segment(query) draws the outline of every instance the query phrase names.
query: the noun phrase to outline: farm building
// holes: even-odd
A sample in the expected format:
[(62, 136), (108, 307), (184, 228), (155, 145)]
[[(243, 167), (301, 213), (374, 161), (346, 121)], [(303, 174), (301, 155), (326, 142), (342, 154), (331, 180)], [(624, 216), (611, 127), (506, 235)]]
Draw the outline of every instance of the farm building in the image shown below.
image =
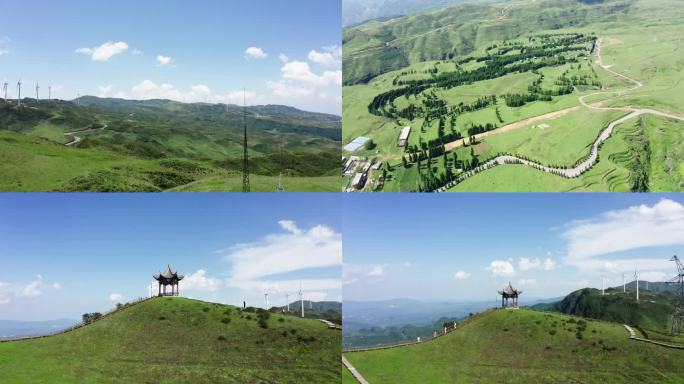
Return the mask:
[(411, 130), (411, 126), (405, 126), (401, 131), (399, 137), (398, 146), (400, 147), (404, 147), (406, 146), (408, 142), (408, 138)]
[(358, 190), (362, 189), (364, 187), (366, 180), (366, 174), (364, 173), (356, 173), (353, 179), (352, 180), (352, 186)]
[(369, 138), (361, 136), (355, 139), (351, 142), (344, 146), (344, 150), (351, 152), (353, 152), (363, 147), (369, 139)]

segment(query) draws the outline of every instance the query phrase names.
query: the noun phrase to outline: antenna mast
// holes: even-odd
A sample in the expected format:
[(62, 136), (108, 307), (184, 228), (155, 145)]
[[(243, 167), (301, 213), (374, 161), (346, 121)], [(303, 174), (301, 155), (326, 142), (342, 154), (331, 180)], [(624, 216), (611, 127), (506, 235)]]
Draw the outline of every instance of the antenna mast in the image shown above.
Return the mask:
[(684, 266), (679, 258), (675, 255), (669, 260), (675, 262), (677, 270), (677, 275), (667, 283), (672, 284), (677, 284), (676, 289), (677, 303), (673, 313), (672, 328), (672, 335), (677, 335), (684, 331)]
[(243, 154), (243, 183), (242, 192), (250, 192), (249, 174), (248, 153), (248, 149), (246, 117), (247, 116), (246, 109), (246, 92), (243, 88), (243, 121), (244, 131)]

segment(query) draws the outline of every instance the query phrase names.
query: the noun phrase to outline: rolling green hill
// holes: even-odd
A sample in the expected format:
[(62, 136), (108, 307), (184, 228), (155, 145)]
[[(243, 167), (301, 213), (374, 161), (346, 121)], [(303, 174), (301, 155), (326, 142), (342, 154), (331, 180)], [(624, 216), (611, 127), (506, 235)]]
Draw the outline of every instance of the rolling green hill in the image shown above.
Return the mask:
[(341, 333), (318, 321), (271, 313), (267, 320), (262, 321), (258, 310), (244, 309), (182, 298), (155, 298), (123, 309), (98, 321), (67, 333), (40, 339), (0, 343), (0, 382), (5, 383), (207, 383), (326, 383), (339, 382)]
[(600, 290), (590, 288), (586, 288), (572, 292), (560, 301), (533, 307), (537, 309), (560, 312), (571, 315), (631, 325), (636, 327), (643, 333), (645, 337), (657, 340), (670, 340), (672, 314), (676, 303), (676, 297), (669, 292), (660, 293), (640, 288), (640, 301), (636, 301), (635, 290), (629, 289), (626, 293), (622, 293), (622, 287), (606, 289), (606, 295), (602, 294)]
[[(631, 340), (623, 325), (559, 314), (538, 312), (524, 309), (514, 310), (495, 310), (476, 315), (456, 330), (429, 342), (396, 348), (343, 354), (370, 383), (618, 383), (684, 383), (683, 350), (675, 350)], [(343, 375), (343, 383), (354, 383), (348, 375)]]
[[(234, 105), (188, 104), (164, 100), (148, 100), (142, 101), (98, 98), (86, 96), (72, 102), (25, 99), (20, 109), (12, 102), (0, 102), (0, 191), (162, 191), (174, 188), (193, 190), (192, 186), (219, 178), (230, 184), (230, 179), (237, 179), (242, 168), (243, 108)], [(337, 190), (332, 181), (324, 177), (338, 174), (341, 130), (339, 116), (307, 112), (284, 106), (267, 105), (246, 108), (246, 116), (249, 134), (250, 172), (257, 177), (278, 177), (282, 164), (286, 190), (321, 190)], [(262, 186), (256, 182), (254, 190), (272, 191), (278, 182), (275, 178), (270, 185)], [(288, 178), (301, 179), (288, 184)]]

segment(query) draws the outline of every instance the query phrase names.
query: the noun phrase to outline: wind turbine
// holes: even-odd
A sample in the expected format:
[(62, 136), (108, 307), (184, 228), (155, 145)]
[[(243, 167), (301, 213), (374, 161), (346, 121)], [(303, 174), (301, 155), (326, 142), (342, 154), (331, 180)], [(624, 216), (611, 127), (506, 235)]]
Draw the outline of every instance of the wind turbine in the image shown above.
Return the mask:
[(299, 294), (301, 306), (301, 316), (303, 319), (305, 315), (304, 312), (304, 303), (303, 299), (302, 286), (300, 282), (300, 287)]
[(36, 101), (40, 100), (39, 99), (39, 91), (40, 87), (38, 82), (36, 82), (36, 88), (35, 86), (36, 94)]
[(3, 85), (4, 99), (6, 103), (7, 99), (8, 84), (6, 80)]
[(289, 299), (289, 293), (286, 293), (286, 300), (287, 310), (288, 314), (290, 312)]
[(623, 293), (626, 293), (625, 275), (623, 272), (622, 276), (623, 284)]
[(638, 302), (639, 298), (639, 280), (639, 275), (637, 270), (635, 270), (635, 274), (634, 274), (636, 286), (636, 299)]
[(602, 281), (602, 295), (605, 295), (605, 275), (602, 271), (601, 275)]
[(51, 86), (48, 86), (48, 101), (52, 100), (51, 99)]
[(21, 104), (21, 83), (22, 85), (21, 78), (17, 83), (18, 94), (17, 99), (17, 103), (19, 107)]
[(267, 312), (269, 308), (268, 297), (268, 292), (264, 293), (265, 297), (266, 308)]

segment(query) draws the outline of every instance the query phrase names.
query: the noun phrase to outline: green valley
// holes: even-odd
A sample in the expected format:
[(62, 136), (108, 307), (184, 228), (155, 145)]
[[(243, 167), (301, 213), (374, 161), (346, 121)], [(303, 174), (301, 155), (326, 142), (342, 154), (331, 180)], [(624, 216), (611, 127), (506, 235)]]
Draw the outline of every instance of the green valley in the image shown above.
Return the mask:
[[(0, 104), (0, 190), (7, 191), (233, 191), (242, 189), (242, 172), (243, 108), (233, 105), (194, 103), (189, 104), (165, 100), (149, 100), (141, 101), (99, 98), (87, 96), (73, 101), (23, 99), (20, 109), (13, 100)], [(248, 145), (253, 191), (274, 191), (280, 178), (286, 191), (338, 191), (340, 131), (339, 116), (305, 112), (286, 106), (267, 105), (247, 107)]]
[(367, 143), (359, 148), (349, 147), (344, 151), (346, 191), (680, 191), (684, 186), (684, 173), (681, 168), (684, 113), (681, 85), (684, 78), (678, 31), (684, 8), (677, 1), (631, 0), (582, 1), (578, 0), (519, 0), (499, 3), (476, 2), (459, 4), (384, 21), (371, 21), (344, 29), (343, 143), (347, 144), (364, 137)]

